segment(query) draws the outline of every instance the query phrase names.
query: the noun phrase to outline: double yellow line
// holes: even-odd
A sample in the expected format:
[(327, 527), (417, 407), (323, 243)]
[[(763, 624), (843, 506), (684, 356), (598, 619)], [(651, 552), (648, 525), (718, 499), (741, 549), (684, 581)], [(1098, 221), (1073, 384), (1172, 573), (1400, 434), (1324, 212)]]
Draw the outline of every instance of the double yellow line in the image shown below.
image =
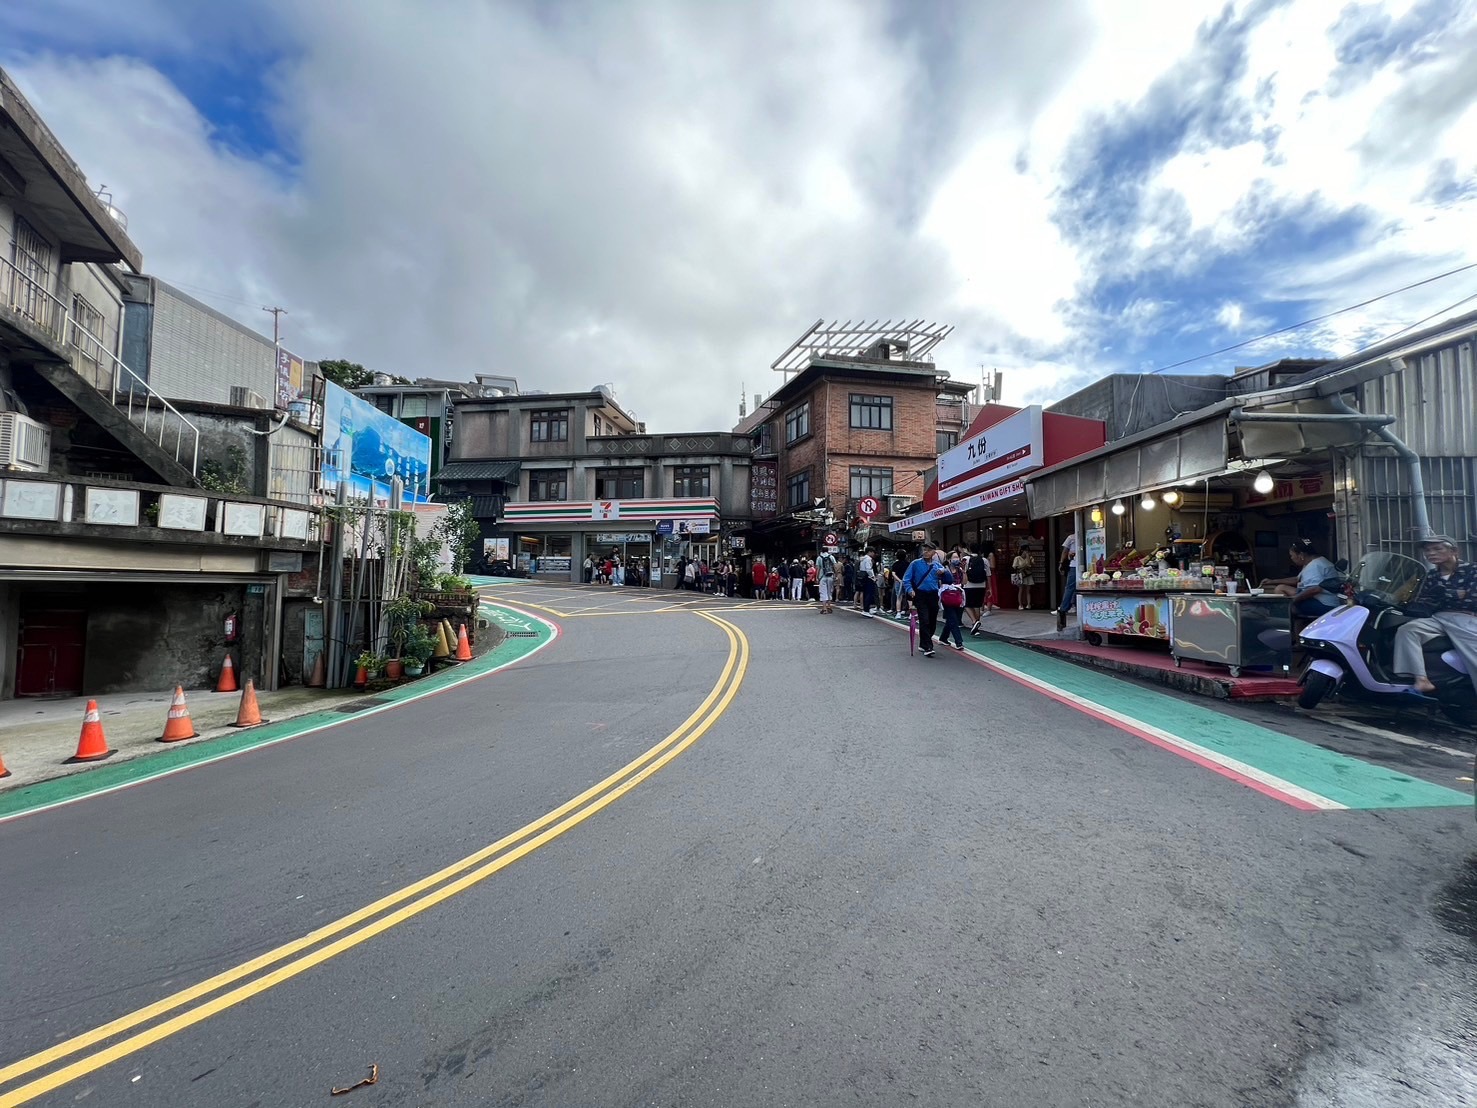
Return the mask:
[(741, 686), (749, 660), (749, 642), (736, 626), (708, 613), (696, 613), (725, 631), (730, 651), (718, 681), (697, 709), (661, 742), (580, 795), (494, 843), (422, 879), (314, 931), (204, 981), (91, 1030), (0, 1068), (0, 1087), (69, 1057), (116, 1039), (103, 1047), (0, 1095), (0, 1108), (14, 1108), (172, 1035), (290, 979), (472, 887), (585, 821), (670, 763), (707, 732), (728, 707)]

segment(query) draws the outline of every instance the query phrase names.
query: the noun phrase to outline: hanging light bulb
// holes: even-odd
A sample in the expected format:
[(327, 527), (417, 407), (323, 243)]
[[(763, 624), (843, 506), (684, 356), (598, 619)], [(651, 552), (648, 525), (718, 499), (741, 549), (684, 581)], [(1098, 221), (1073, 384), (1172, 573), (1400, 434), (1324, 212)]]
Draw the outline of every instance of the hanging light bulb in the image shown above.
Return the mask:
[(1091, 521), (1095, 524), (1101, 524), (1104, 518), (1101, 507), (1096, 506), (1092, 508), (1090, 515)]
[(1162, 499), (1165, 504), (1172, 506), (1177, 505), (1180, 501), (1181, 495), (1176, 489), (1168, 489), (1162, 495)]
[(1121, 516), (1125, 513), (1126, 508), (1121, 499), (1114, 502), (1111, 507), (1112, 513), (1116, 516)]
[(1151, 493), (1146, 492), (1140, 502), (1140, 506), (1143, 510), (1148, 511), (1153, 510), (1156, 506), (1156, 501)]
[(1254, 490), (1261, 494), (1265, 494), (1269, 493), (1273, 490), (1275, 483), (1271, 474), (1266, 469), (1262, 469), (1257, 475), (1254, 480), (1253, 485)]

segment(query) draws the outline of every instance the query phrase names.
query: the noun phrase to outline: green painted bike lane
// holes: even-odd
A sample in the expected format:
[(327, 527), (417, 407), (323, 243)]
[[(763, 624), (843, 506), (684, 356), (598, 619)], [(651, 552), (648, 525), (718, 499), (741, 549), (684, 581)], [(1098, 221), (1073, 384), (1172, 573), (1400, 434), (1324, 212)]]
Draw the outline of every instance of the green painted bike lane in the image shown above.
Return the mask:
[(448, 689), (512, 665), (547, 645), (558, 635), (555, 627), (541, 618), (482, 599), (481, 611), (508, 636), (491, 650), (471, 660), (381, 692), (364, 694), (373, 704), (350, 715), (338, 709), (326, 709), (230, 734), (184, 745), (163, 747), (155, 753), (0, 793), (0, 820), (74, 801), (331, 727), (346, 724)]
[(995, 640), (972, 640), (965, 648), (998, 672), (1258, 790), (1305, 809), (1371, 809), (1472, 806), (1471, 795), (1342, 754), (1268, 728), (1026, 648)]

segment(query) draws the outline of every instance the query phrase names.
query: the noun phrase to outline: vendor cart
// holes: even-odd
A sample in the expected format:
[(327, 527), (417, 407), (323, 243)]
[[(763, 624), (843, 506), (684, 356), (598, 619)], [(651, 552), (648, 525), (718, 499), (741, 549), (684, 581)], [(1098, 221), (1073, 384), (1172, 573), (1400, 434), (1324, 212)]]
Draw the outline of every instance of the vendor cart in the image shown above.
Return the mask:
[(1231, 677), (1240, 677), (1243, 668), (1268, 668), (1285, 673), (1290, 667), (1290, 599), (1281, 596), (1236, 594), (1189, 594), (1170, 597), (1172, 637), (1171, 653), (1177, 667), (1185, 658), (1228, 666)]

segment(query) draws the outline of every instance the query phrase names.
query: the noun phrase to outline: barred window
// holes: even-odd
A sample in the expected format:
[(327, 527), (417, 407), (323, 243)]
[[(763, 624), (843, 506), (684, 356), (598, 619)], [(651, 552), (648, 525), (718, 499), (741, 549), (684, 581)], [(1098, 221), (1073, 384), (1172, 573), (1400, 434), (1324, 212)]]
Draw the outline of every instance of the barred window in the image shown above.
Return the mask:
[(530, 412), (530, 442), (561, 442), (568, 441), (569, 418), (569, 409), (561, 410), (541, 410)]
[(810, 475), (808, 470), (789, 477), (787, 484), (788, 506), (792, 508), (809, 508), (811, 500), (810, 489)]
[(855, 429), (867, 429), (891, 431), (893, 427), (893, 398), (889, 396), (854, 394), (850, 395), (850, 426)]
[(711, 485), (710, 466), (678, 466), (674, 472), (674, 485), (673, 496), (678, 497), (711, 497)]
[(799, 405), (786, 414), (785, 420), (786, 426), (786, 444), (792, 444), (805, 437), (811, 433), (810, 422), (810, 405), (808, 401)]
[(568, 499), (567, 490), (567, 470), (559, 469), (531, 470), (529, 474), (529, 501), (564, 501)]
[(889, 467), (864, 467), (852, 466), (850, 470), (850, 494), (853, 499), (870, 496), (880, 498), (891, 494), (893, 490), (893, 469)]

